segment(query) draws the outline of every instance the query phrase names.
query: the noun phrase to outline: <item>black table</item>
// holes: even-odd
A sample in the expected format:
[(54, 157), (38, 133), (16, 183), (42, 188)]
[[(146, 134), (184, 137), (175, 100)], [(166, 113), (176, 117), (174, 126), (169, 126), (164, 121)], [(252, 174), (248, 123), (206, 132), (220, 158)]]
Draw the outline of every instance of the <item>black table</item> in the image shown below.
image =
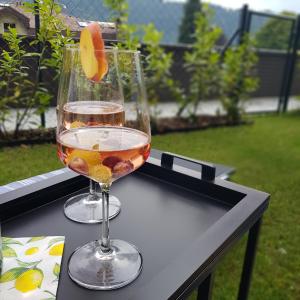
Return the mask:
[(142, 274), (131, 284), (116, 291), (93, 291), (82, 288), (73, 283), (67, 274), (67, 260), (75, 248), (99, 236), (99, 225), (85, 225), (73, 222), (63, 216), (63, 204), (71, 194), (87, 191), (88, 179), (66, 170), (49, 178), (0, 194), (0, 210), (3, 223), (3, 235), (17, 236), (66, 235), (66, 243), (62, 266), (62, 270), (57, 299), (121, 300), (150, 300), (185, 299), (195, 288), (199, 287), (198, 300), (211, 298), (212, 274), (217, 264), (227, 251), (245, 234), (249, 232), (246, 252), (238, 299), (247, 299), (260, 225), (262, 216), (268, 205), (269, 195), (265, 193), (217, 178), (234, 170), (224, 166), (215, 167), (211, 164), (180, 157), (181, 162), (176, 158), (173, 166), (174, 155), (165, 153), (160, 161), (161, 152), (153, 151), (147, 163), (137, 171), (113, 184), (112, 193), (119, 197), (122, 203), (122, 210), (119, 216), (110, 222), (111, 238), (120, 238), (133, 243), (140, 249), (144, 260)]

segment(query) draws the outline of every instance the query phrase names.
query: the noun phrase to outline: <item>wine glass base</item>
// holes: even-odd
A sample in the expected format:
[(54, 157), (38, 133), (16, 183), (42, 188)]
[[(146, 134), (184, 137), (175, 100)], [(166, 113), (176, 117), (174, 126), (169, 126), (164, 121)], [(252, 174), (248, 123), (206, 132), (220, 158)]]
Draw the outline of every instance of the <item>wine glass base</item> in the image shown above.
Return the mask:
[(93, 241), (77, 249), (72, 255), (69, 260), (68, 271), (70, 278), (79, 285), (89, 289), (98, 290), (110, 290), (119, 288), (127, 285), (137, 278), (141, 271), (142, 267), (142, 256), (134, 245), (121, 240), (111, 240), (111, 247), (112, 251), (108, 254), (105, 254), (99, 250), (100, 241)]
[[(89, 224), (97, 223), (101, 223), (103, 219), (102, 216), (102, 200), (101, 198), (94, 201), (89, 200), (90, 194), (85, 192), (84, 194), (80, 194), (70, 198), (66, 202), (64, 206), (64, 212), (66, 217), (74, 221), (81, 223), (91, 223)], [(116, 217), (119, 213), (121, 208), (121, 204), (117, 197), (113, 196), (110, 196), (109, 203), (109, 219)]]

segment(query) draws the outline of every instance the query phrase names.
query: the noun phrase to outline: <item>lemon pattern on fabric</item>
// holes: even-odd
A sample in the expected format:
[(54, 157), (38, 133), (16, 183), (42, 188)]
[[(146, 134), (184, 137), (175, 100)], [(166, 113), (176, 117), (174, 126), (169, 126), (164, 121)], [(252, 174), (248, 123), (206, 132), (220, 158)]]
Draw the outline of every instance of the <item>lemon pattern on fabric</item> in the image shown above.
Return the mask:
[(64, 247), (64, 243), (59, 243), (61, 244), (57, 244), (51, 247), (49, 251), (49, 255), (54, 256), (62, 256)]
[(25, 255), (30, 256), (28, 255), (33, 255), (39, 252), (39, 248), (37, 247), (34, 247), (30, 248), (25, 251)]
[(39, 269), (30, 269), (18, 277), (15, 282), (15, 288), (19, 291), (23, 293), (26, 293), (41, 287), (42, 282), (44, 277), (43, 272)]
[(61, 261), (65, 240), (65, 236), (37, 236), (33, 237), (16, 238), (2, 237), (2, 247), (6, 250), (3, 261), (2, 272), (0, 279), (0, 287), (1, 299), (9, 300), (26, 299), (30, 300), (55, 299), (56, 295), (61, 267)]

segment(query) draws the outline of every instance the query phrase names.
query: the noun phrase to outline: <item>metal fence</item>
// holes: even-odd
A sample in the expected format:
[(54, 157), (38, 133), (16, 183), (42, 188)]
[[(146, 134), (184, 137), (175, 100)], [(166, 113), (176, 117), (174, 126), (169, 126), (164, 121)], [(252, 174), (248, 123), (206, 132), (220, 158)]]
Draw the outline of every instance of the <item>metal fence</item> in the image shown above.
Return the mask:
[(278, 45), (285, 56), (284, 65), (281, 74), (281, 80), (279, 93), (278, 112), (283, 112), (287, 110), (288, 103), (292, 88), (298, 58), (297, 53), (300, 43), (300, 16), (276, 15), (268, 13), (251, 11), (246, 4), (241, 11), (241, 19), (239, 29), (239, 34), (240, 38), (244, 33), (253, 33), (253, 28), (252, 26), (255, 21), (262, 19), (275, 20), (272, 24), (269, 20), (269, 27), (277, 25), (277, 28), (285, 28), (286, 35), (284, 35), (282, 41), (282, 36), (273, 34), (272, 38), (274, 42), (270, 45), (266, 45), (269, 49), (273, 44), (273, 49), (279, 48)]

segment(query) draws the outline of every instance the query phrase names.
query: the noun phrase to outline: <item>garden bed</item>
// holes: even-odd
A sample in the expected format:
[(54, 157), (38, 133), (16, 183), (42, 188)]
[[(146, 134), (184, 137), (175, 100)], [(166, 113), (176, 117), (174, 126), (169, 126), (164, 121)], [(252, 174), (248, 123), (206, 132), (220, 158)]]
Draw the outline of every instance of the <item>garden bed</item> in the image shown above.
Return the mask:
[[(193, 118), (176, 117), (160, 118), (152, 121), (152, 135), (159, 134), (163, 134), (173, 132), (179, 132), (203, 129), (214, 127), (225, 126), (229, 126), (245, 124), (249, 124), (249, 121), (242, 121), (238, 123), (234, 123), (230, 122), (226, 116), (220, 116), (200, 115)], [(30, 145), (34, 144), (38, 144), (55, 142), (56, 135), (55, 128), (50, 128), (44, 129), (38, 128), (40, 129), (21, 130), (19, 133), (18, 138), (14, 137), (13, 132), (7, 136), (0, 136), (0, 147), (9, 146), (18, 146), (24, 144)]]
[(228, 126), (233, 126), (245, 124), (249, 124), (249, 121), (241, 121), (237, 123), (233, 123), (225, 116), (198, 115), (200, 116), (187, 118), (181, 117), (176, 117), (160, 118), (155, 121), (152, 121), (151, 128), (152, 126), (152, 133), (153, 135), (157, 134), (161, 134), (173, 132), (178, 132), (205, 129), (213, 127)]
[(21, 130), (19, 133), (18, 138), (14, 137), (13, 133), (9, 134), (6, 136), (0, 135), (0, 147), (9, 146), (18, 146), (24, 144), (30, 145), (33, 144), (38, 144), (55, 142), (56, 135), (56, 131), (55, 128), (41, 128), (43, 129), (38, 128), (40, 129), (35, 129)]

